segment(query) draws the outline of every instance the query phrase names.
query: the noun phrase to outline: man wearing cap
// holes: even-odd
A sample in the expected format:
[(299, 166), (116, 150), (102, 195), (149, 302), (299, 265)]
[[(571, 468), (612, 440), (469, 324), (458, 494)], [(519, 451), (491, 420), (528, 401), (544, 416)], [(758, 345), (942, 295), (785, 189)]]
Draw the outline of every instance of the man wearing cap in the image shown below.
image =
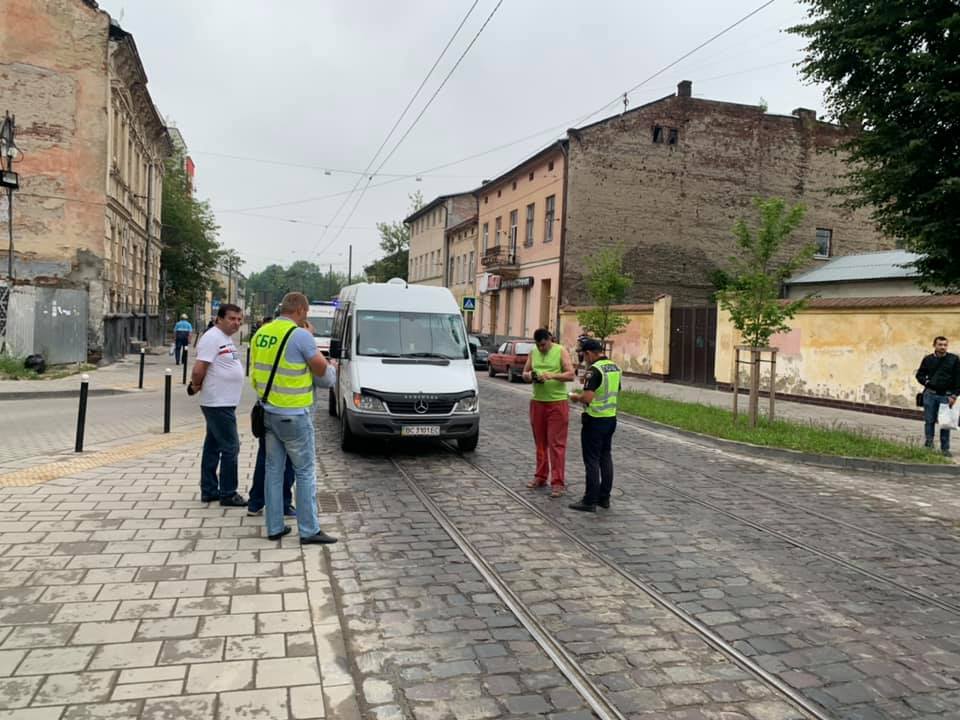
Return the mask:
[(621, 369), (604, 355), (602, 343), (594, 338), (581, 339), (580, 348), (588, 365), (586, 380), (582, 393), (571, 392), (570, 400), (586, 406), (582, 416), (581, 439), (582, 453), (586, 471), (585, 492), (582, 500), (569, 506), (572, 510), (595, 512), (598, 505), (603, 508), (609, 508), (613, 481), (612, 440), (616, 427), (618, 398), (621, 387)]
[(175, 352), (174, 350), (176, 364), (180, 365), (182, 354), (182, 350), (190, 345), (190, 337), (193, 332), (192, 324), (188, 320), (187, 314), (181, 314), (180, 319), (175, 325), (174, 329), (175, 341)]

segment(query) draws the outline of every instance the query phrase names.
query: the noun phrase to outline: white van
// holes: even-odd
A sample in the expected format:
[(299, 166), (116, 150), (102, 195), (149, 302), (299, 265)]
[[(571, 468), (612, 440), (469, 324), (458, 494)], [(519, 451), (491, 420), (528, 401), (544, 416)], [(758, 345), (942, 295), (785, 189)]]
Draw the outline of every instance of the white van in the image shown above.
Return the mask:
[(448, 288), (408, 284), (398, 278), (389, 282), (354, 285), (341, 289), (329, 354), (339, 362), (337, 387), (330, 392), (330, 413), (340, 418), (342, 449), (355, 449), (358, 438), (431, 438), (456, 439), (461, 451), (475, 450), (479, 435), (479, 409), (478, 386), (464, 324), (457, 303)]
[(325, 357), (329, 357), (330, 340), (336, 309), (336, 303), (328, 301), (316, 301), (310, 303), (307, 319), (313, 327), (313, 332), (317, 349), (321, 351)]

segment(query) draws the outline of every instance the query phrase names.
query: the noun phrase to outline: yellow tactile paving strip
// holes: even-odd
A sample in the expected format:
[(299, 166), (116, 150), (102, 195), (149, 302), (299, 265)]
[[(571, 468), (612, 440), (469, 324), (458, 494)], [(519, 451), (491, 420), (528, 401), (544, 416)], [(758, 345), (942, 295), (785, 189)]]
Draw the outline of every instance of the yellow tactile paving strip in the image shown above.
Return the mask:
[(53, 462), (36, 465), (32, 467), (0, 474), (0, 487), (20, 487), (33, 485), (80, 472), (93, 469), (114, 463), (134, 459), (156, 451), (195, 441), (202, 436), (202, 429), (193, 429), (153, 437), (121, 446), (77, 455)]

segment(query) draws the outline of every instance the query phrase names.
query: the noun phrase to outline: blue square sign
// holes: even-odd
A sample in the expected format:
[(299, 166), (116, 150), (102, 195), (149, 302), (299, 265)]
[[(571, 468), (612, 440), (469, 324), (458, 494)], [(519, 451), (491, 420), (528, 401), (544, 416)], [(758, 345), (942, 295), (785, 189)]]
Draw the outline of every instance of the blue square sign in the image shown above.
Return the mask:
[(464, 296), (462, 299), (462, 310), (465, 312), (471, 312), (476, 310), (476, 297), (472, 296)]

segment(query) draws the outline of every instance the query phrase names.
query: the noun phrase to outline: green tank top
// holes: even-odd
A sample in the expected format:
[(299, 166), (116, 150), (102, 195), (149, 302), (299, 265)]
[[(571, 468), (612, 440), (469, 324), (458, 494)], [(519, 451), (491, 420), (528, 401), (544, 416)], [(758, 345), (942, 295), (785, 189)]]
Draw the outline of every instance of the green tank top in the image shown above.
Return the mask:
[[(532, 367), (533, 371), (539, 374), (546, 373), (562, 373), (562, 346), (554, 344), (546, 354), (541, 353), (536, 347), (531, 348)], [(545, 382), (533, 384), (533, 399), (542, 402), (559, 402), (568, 400), (566, 382), (550, 380)]]

